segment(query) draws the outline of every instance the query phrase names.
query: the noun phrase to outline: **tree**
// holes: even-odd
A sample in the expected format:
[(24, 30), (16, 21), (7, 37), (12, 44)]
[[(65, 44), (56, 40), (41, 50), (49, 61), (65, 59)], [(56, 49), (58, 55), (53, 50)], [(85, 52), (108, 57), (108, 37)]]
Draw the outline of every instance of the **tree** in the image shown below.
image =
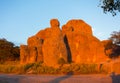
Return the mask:
[(109, 37), (109, 41), (113, 41), (112, 42), (108, 42), (105, 46), (106, 50), (105, 48), (105, 52), (109, 52), (107, 53), (110, 58), (115, 58), (120, 56), (120, 31), (116, 32), (118, 31), (113, 31), (113, 34), (112, 32), (110, 39)]
[(103, 10), (105, 14), (108, 12), (112, 13), (113, 16), (115, 16), (117, 12), (120, 12), (120, 0), (100, 0), (100, 6)]
[(12, 42), (10, 42), (3, 38), (4, 39), (0, 39), (0, 61), (6, 61), (19, 59), (20, 54), (19, 51), (19, 47), (14, 45)]
[(112, 40), (114, 44), (119, 45), (120, 45), (120, 31), (116, 32), (118, 31), (113, 31), (113, 33), (111, 35), (110, 40)]

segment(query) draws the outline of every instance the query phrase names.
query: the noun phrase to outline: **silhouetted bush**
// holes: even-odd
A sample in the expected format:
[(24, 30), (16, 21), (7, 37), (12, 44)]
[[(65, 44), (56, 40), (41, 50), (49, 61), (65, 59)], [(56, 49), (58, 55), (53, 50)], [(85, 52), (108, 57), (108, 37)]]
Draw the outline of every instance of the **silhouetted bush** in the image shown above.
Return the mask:
[(112, 58), (116, 58), (116, 57), (120, 56), (120, 31), (113, 31), (110, 38), (108, 39), (112, 40), (113, 43), (112, 48), (112, 53), (110, 57)]
[(114, 17), (118, 11), (119, 13), (120, 11), (120, 0), (100, 0), (100, 7), (103, 9), (104, 13), (110, 12)]
[(108, 39), (112, 40), (115, 45), (120, 45), (120, 31), (113, 31), (110, 38)]
[(14, 45), (13, 43), (8, 41), (5, 39), (0, 39), (0, 62), (3, 61), (1, 62), (8, 61), (18, 60), (20, 55), (19, 48), (19, 47)]
[(104, 43), (105, 51), (106, 55), (110, 57), (111, 58), (116, 58), (120, 56), (120, 31), (116, 32), (118, 31), (114, 31), (111, 35), (112, 36), (108, 39), (110, 40), (104, 41), (107, 43)]

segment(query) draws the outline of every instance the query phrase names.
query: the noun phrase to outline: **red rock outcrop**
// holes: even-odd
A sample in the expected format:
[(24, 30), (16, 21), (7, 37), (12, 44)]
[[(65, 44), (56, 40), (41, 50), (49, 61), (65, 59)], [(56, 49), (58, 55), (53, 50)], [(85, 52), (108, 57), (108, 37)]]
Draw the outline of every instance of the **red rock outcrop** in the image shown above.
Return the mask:
[(111, 60), (110, 61), (103, 64), (102, 65), (102, 70), (107, 71), (110, 75), (111, 73), (120, 74), (120, 56), (119, 58)]
[(69, 22), (62, 27), (62, 31), (64, 35), (67, 38), (71, 53), (72, 61), (76, 63), (91, 63), (102, 62), (106, 61), (106, 57), (107, 58), (104, 52), (104, 47), (100, 41), (100, 40), (93, 36), (91, 27), (83, 21), (81, 20), (70, 20)]
[(45, 33), (46, 37), (44, 41), (42, 49), (43, 48), (44, 63), (49, 66), (55, 66), (53, 67), (57, 66), (59, 59), (62, 58), (66, 61), (64, 62), (67, 62), (67, 51), (64, 41), (62, 34), (62, 32), (59, 27), (59, 23), (58, 20), (54, 19), (50, 21), (51, 25), (51, 29), (50, 27), (48, 30), (46, 35)]
[(62, 30), (62, 32), (59, 27), (60, 24), (58, 20), (56, 19), (52, 19), (50, 22), (50, 27), (40, 31), (35, 35), (31, 37), (28, 38), (27, 44), (28, 44), (27, 46), (23, 45), (21, 45), (20, 49), (21, 63), (30, 63), (42, 61), (45, 65), (50, 66), (54, 66), (52, 67), (58, 66), (58, 60), (62, 58), (67, 64), (67, 62), (84, 63), (101, 63), (107, 60), (107, 58), (104, 51), (104, 46), (99, 39), (98, 39), (94, 36), (93, 36), (91, 27), (88, 24), (81, 20), (70, 20), (67, 24), (63, 25)]
[[(52, 19), (50, 22), (51, 27), (49, 28), (47, 28), (44, 30), (39, 31), (37, 34), (31, 37), (29, 37), (27, 42), (28, 46), (26, 46), (26, 50), (22, 45), (21, 48), (21, 63), (31, 63), (36, 62), (43, 61), (45, 65), (50, 66), (58, 66), (58, 62), (60, 58), (63, 58), (66, 63), (67, 63), (68, 60), (67, 53), (66, 45), (65, 45), (63, 37), (62, 32), (59, 27), (59, 21), (56, 19)], [(22, 58), (23, 60), (23, 56), (25, 56), (27, 60), (26, 61), (24, 60), (23, 62)], [(28, 51), (28, 53), (25, 53), (25, 51)]]
[(34, 57), (33, 59), (35, 59), (30, 62), (43, 62), (43, 58), (42, 49), (43, 39), (39, 38), (41, 37), (31, 36), (33, 37), (29, 37), (27, 42), (29, 50), (30, 50), (30, 52), (29, 56)]
[(20, 48), (20, 63), (23, 64), (28, 62), (29, 54), (28, 46), (26, 45), (21, 45)]

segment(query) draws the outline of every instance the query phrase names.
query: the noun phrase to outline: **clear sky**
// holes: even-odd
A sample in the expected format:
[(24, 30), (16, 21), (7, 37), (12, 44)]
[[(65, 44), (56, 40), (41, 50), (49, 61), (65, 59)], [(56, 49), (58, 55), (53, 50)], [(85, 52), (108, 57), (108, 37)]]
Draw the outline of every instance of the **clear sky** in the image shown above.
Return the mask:
[(99, 6), (98, 8), (99, 2), (99, 0), (0, 0), (0, 38), (5, 38), (9, 41), (11, 41), (15, 43), (16, 44), (26, 44), (27, 40), (27, 38), (35, 34), (40, 30), (50, 26), (49, 23), (50, 19), (55, 18), (56, 18), (60, 21), (61, 25), (61, 26), (71, 19), (81, 19), (83, 20), (91, 26), (94, 32), (94, 35), (101, 40), (108, 39), (113, 31), (119, 31), (120, 29), (120, 14), (116, 14), (118, 15), (114, 17), (110, 14), (104, 14), (102, 9)]

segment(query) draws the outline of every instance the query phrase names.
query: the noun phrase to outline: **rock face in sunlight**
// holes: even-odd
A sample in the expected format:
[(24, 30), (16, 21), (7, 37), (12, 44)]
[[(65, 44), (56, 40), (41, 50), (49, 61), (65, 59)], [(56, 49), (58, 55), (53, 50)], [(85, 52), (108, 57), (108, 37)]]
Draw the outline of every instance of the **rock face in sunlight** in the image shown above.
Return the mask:
[(40, 38), (35, 36), (31, 36), (33, 37), (29, 37), (27, 42), (29, 50), (29, 56), (34, 57), (31, 59), (29, 59), (29, 62), (40, 62), (41, 61), (42, 62), (43, 61), (43, 57), (42, 50), (43, 39)]
[(28, 61), (29, 53), (28, 46), (24, 45), (21, 45), (20, 48), (20, 63), (23, 64)]
[(107, 58), (104, 52), (104, 46), (99, 39), (98, 39), (94, 36), (93, 36), (91, 27), (86, 23), (82, 20), (72, 20), (68, 21), (65, 25), (62, 26), (62, 31), (59, 26), (60, 24), (58, 20), (56, 19), (52, 19), (50, 22), (51, 27), (44, 29), (46, 30), (41, 30), (35, 35), (31, 37), (29, 37), (27, 43), (29, 45), (21, 45), (20, 50), (20, 57), (21, 63), (29, 63), (40, 62), (42, 61), (45, 65), (50, 66), (56, 67), (59, 66), (59, 59), (65, 60), (64, 61), (65, 63), (69, 62), (80, 63), (101, 63), (106, 61), (107, 59)]
[(51, 25), (51, 27), (47, 29), (47, 31), (45, 35), (46, 35), (46, 39), (45, 37), (44, 42), (42, 48), (44, 58), (43, 59), (45, 64), (49, 66), (55, 66), (53, 67), (57, 66), (58, 62), (60, 58), (63, 58), (66, 63), (67, 61), (67, 51), (64, 41), (62, 34), (62, 32), (59, 27), (59, 23), (58, 20), (54, 19), (50, 21)]
[(69, 47), (71, 52), (72, 62), (79, 63), (90, 63), (103, 62), (107, 59), (106, 58), (104, 51), (104, 48), (101, 42), (100, 41), (100, 40), (93, 36), (91, 27), (82, 20), (69, 20), (67, 24), (63, 25), (62, 30), (62, 31), (64, 35), (64, 37), (66, 37), (68, 41)]
[[(58, 66), (58, 62), (60, 58), (63, 58), (66, 63), (67, 63), (68, 57), (66, 46), (64, 42), (64, 38), (63, 37), (62, 32), (59, 27), (59, 21), (56, 19), (52, 19), (50, 22), (51, 27), (49, 28), (47, 28), (44, 30), (39, 31), (37, 34), (27, 39), (29, 40), (27, 42), (28, 46), (24, 46), (22, 45), (21, 47), (21, 63), (27, 63), (40, 62), (40, 61), (44, 62), (45, 65), (50, 66)], [(24, 57), (25, 59), (26, 60), (22, 60)]]

